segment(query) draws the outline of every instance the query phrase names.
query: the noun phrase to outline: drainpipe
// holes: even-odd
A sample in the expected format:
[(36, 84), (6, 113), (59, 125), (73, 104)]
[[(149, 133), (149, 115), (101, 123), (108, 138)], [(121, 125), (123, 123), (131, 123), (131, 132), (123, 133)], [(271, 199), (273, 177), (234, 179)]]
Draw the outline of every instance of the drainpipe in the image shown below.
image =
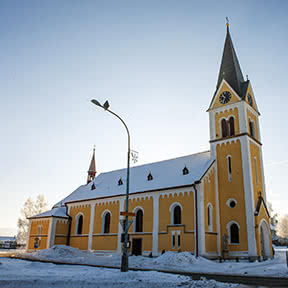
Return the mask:
[(199, 255), (199, 240), (198, 217), (198, 194), (197, 190), (196, 185), (200, 184), (202, 182), (199, 180), (197, 181), (195, 181), (194, 184), (191, 185), (193, 186), (195, 193), (195, 219), (196, 223), (195, 226), (196, 242), (196, 259)]
[(70, 246), (70, 240), (71, 230), (72, 218), (68, 213), (68, 207), (65, 203), (66, 209), (66, 214), (68, 217), (68, 224), (69, 222), (68, 227), (68, 232), (66, 244), (68, 246)]

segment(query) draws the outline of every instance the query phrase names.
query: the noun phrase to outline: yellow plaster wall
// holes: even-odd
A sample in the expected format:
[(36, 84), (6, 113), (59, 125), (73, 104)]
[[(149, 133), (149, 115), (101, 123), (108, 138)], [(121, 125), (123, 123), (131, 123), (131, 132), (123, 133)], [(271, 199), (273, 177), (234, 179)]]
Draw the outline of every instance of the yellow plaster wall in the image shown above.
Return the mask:
[(117, 248), (117, 234), (112, 235), (106, 234), (108, 235), (94, 235), (93, 238), (92, 249), (95, 250), (110, 250), (108, 251), (116, 250)]
[(77, 248), (81, 250), (88, 250), (88, 236), (72, 236), (71, 234), (70, 241), (70, 246), (71, 246), (75, 248)]
[(255, 133), (255, 139), (259, 141), (259, 135), (258, 130), (259, 128), (257, 122), (257, 117), (247, 109), (247, 122), (249, 134), (250, 134), (249, 122), (249, 118), (250, 118), (254, 121)]
[(69, 224), (68, 220), (57, 220), (56, 223), (56, 230), (55, 234), (58, 235), (66, 235), (68, 234)]
[(80, 211), (83, 215), (83, 226), (82, 235), (89, 234), (90, 217), (91, 211), (91, 205), (89, 204), (79, 204), (79, 206), (72, 206), (70, 209), (70, 216), (72, 217), (71, 230), (71, 235), (75, 235), (76, 233), (76, 217)]
[(216, 198), (215, 179), (215, 169), (212, 168), (208, 173), (208, 174), (204, 179), (204, 207), (205, 227), (205, 231), (208, 232), (208, 203), (211, 203), (213, 207), (212, 212), (212, 221), (213, 219), (212, 226), (212, 231), (209, 232), (216, 232)]
[(213, 233), (206, 232), (205, 235), (205, 248), (206, 252), (217, 252), (217, 234)]
[[(35, 238), (39, 238), (41, 239), (39, 244), (40, 244), (37, 250), (46, 249), (47, 247), (48, 232), (49, 228), (50, 218), (43, 218), (42, 220), (38, 219), (32, 220), (29, 238), (29, 242), (28, 249), (34, 249), (34, 246)], [(42, 233), (40, 234), (37, 233), (37, 229), (38, 225), (42, 225)]]
[[(250, 154), (251, 160), (252, 176), (252, 180), (254, 195), (254, 209), (255, 209), (257, 204), (258, 198), (258, 193), (261, 191), (263, 197), (263, 191), (262, 178), (261, 173), (262, 173), (261, 169), (260, 154), (260, 149), (259, 145), (253, 144), (251, 140), (250, 142)], [(256, 157), (258, 181), (258, 185), (257, 186), (256, 175), (256, 171), (254, 161), (254, 157)]]
[[(246, 219), (245, 200), (243, 178), (241, 147), (240, 140), (234, 140), (230, 143), (225, 143), (216, 145), (217, 160), (218, 182), (219, 205), (220, 211), (221, 246), (222, 250), (222, 238), (224, 233), (228, 233), (226, 226), (232, 220), (237, 222), (240, 226), (240, 245), (228, 245), (229, 251), (248, 251), (247, 238)], [(228, 171), (227, 156), (231, 155), (232, 177), (232, 181), (229, 183), (228, 176)], [(236, 208), (231, 208), (226, 205), (226, 201), (231, 198), (234, 198), (237, 202)]]
[[(102, 233), (102, 214), (105, 210), (109, 210), (111, 212), (110, 225), (110, 233), (118, 233), (119, 215), (120, 214), (119, 207), (119, 201), (112, 201), (114, 202), (97, 203), (95, 207), (94, 225), (94, 229), (93, 233), (99, 234)], [(106, 249), (111, 250), (109, 247)]]
[(215, 121), (216, 135), (216, 139), (222, 138), (221, 127), (221, 120), (222, 118), (226, 118), (228, 120), (230, 116), (233, 116), (234, 118), (234, 125), (235, 135), (239, 134), (239, 118), (238, 109), (236, 106), (234, 109), (224, 110), (224, 112), (222, 111), (215, 113)]
[(54, 245), (65, 245), (67, 244), (69, 229), (69, 221), (67, 220), (62, 219), (58, 219), (56, 222), (56, 227), (55, 234)]
[(178, 195), (175, 193), (168, 196), (166, 195), (161, 195), (159, 198), (159, 231), (162, 232), (162, 231), (166, 232), (167, 230), (167, 225), (171, 225), (171, 215), (169, 209), (171, 205), (175, 202), (177, 202), (181, 204), (183, 209), (182, 212), (181, 216), (181, 220), (186, 226), (186, 230), (194, 230), (194, 194), (192, 191), (188, 193), (189, 192), (183, 191)]
[[(240, 100), (236, 93), (233, 92), (228, 86), (224, 81), (224, 83), (222, 87), (218, 92), (215, 97), (215, 99), (214, 103), (210, 109), (210, 110), (215, 108), (222, 107), (229, 104), (239, 102)], [(231, 93), (231, 97), (230, 101), (226, 104), (221, 104), (219, 101), (219, 99), (220, 95), (225, 91), (229, 91)]]

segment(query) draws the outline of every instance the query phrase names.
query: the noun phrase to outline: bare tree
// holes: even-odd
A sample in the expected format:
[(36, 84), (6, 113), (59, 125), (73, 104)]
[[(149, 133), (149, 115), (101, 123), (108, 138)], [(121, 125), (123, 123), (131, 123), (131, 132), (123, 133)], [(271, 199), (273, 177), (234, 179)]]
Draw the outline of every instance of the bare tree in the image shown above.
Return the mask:
[(22, 209), (21, 210), (17, 225), (18, 226), (17, 241), (20, 244), (24, 244), (26, 243), (29, 225), (29, 221), (27, 218), (31, 217), (31, 216), (39, 214), (43, 212), (47, 211), (48, 203), (43, 195), (38, 195), (36, 201), (29, 197), (25, 202)]
[(281, 217), (279, 223), (278, 221), (277, 230), (277, 235), (283, 238), (288, 238), (288, 215), (286, 215)]

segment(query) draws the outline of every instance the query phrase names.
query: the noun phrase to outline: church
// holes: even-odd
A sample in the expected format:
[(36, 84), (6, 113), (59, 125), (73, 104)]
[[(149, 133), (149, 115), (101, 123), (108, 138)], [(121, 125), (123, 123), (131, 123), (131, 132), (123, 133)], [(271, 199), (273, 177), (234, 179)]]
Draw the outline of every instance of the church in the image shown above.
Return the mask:
[[(259, 119), (260, 115), (250, 80), (244, 79), (232, 41), (228, 23), (222, 59), (215, 92), (209, 106), (210, 150), (182, 157), (137, 166), (130, 168), (129, 212), (134, 213), (129, 230), (128, 254), (158, 256), (163, 251), (188, 251), (201, 256), (213, 259), (220, 257), (228, 258), (265, 259), (273, 257), (270, 228), (270, 217), (267, 208)], [(95, 148), (87, 176), (87, 184), (82, 185), (48, 211), (30, 218), (27, 246), (27, 250), (44, 249), (57, 245), (69, 245), (76, 248), (100, 252), (121, 253), (123, 244), (121, 240), (122, 228), (120, 221), (123, 217), (119, 214), (125, 209), (126, 168), (96, 175)]]

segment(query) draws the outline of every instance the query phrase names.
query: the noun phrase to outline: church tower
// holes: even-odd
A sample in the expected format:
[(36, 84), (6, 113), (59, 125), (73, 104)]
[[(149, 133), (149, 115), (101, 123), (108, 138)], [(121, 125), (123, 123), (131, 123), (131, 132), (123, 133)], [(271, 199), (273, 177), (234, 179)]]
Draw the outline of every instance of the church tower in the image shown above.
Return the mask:
[(216, 159), (217, 169), (219, 204), (219, 214), (221, 250), (233, 257), (248, 257), (253, 260), (259, 257), (267, 258), (271, 256), (271, 239), (269, 219), (269, 215), (266, 205), (266, 198), (262, 154), (259, 120), (260, 115), (250, 81), (244, 79), (232, 41), (229, 29), (229, 23), (227, 23), (227, 31), (222, 59), (215, 93), (208, 110), (210, 123), (210, 147), (212, 156)]
[(92, 158), (90, 164), (88, 172), (87, 170), (88, 175), (87, 180), (87, 184), (88, 184), (93, 180), (95, 179), (97, 171), (96, 170), (95, 152), (95, 147), (94, 146)]

